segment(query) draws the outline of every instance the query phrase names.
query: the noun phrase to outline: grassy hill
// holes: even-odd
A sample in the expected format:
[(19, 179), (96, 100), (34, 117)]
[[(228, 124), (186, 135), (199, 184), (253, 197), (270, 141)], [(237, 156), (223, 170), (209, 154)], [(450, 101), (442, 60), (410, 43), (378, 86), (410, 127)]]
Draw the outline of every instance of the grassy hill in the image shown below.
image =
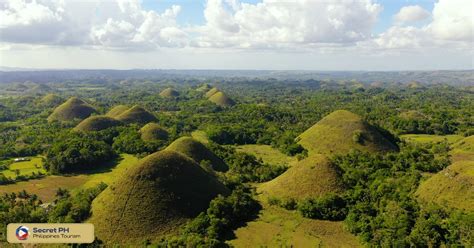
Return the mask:
[(55, 94), (51, 93), (44, 96), (40, 99), (39, 104), (41, 105), (50, 107), (59, 105), (61, 103), (65, 100), (64, 99)]
[(119, 105), (115, 106), (110, 110), (106, 113), (106, 116), (114, 118), (118, 116), (129, 109), (129, 107), (124, 105)]
[(168, 132), (163, 128), (159, 125), (155, 123), (148, 123), (140, 129), (141, 136), (142, 140), (147, 141), (164, 140), (168, 139)]
[(331, 165), (325, 156), (321, 155), (314, 155), (296, 163), (281, 175), (274, 179), (259, 186), (259, 190), (266, 195), (286, 199), (291, 198), (297, 200), (301, 200), (307, 198), (313, 198), (322, 196), (328, 193), (336, 193), (341, 192), (344, 190), (342, 182), (336, 168)]
[(298, 137), (299, 143), (308, 150), (310, 154), (339, 154), (346, 153), (353, 149), (369, 152), (381, 152), (398, 150), (396, 145), (392, 143), (386, 138), (374, 127), (365, 122), (361, 117), (346, 110), (338, 110), (326, 116), (313, 126), (308, 129)]
[(116, 119), (128, 124), (131, 123), (135, 123), (144, 124), (150, 122), (156, 121), (156, 117), (154, 115), (143, 108), (137, 105), (136, 105), (131, 108), (125, 111), (116, 117)]
[(159, 95), (164, 98), (172, 98), (177, 97), (179, 96), (179, 92), (175, 90), (172, 88), (166, 88), (165, 90), (161, 91)]
[(219, 92), (219, 89), (215, 87), (213, 87), (213, 88), (207, 91), (205, 95), (205, 96), (209, 98), (210, 97), (216, 93)]
[(474, 211), (474, 161), (459, 161), (454, 163), (425, 181), (421, 183), (416, 193), (420, 201), (427, 203), (436, 203), (443, 206), (471, 211)]
[(399, 117), (404, 119), (407, 120), (424, 120), (428, 118), (427, 116), (420, 112), (415, 110), (410, 110), (408, 111), (400, 112)]
[(169, 145), (165, 150), (169, 150), (179, 152), (191, 158), (198, 163), (201, 163), (201, 161), (206, 160), (210, 162), (213, 170), (218, 171), (227, 171), (228, 167), (222, 159), (218, 157), (204, 145), (198, 141), (190, 137), (181, 137)]
[(405, 135), (400, 135), (400, 138), (408, 142), (421, 143), (437, 143), (441, 142), (445, 140), (449, 143), (451, 144), (455, 143), (459, 141), (463, 138), (463, 136), (457, 135), (441, 135), (421, 134), (403, 134)]
[(106, 242), (126, 244), (141, 244), (145, 240), (157, 241), (164, 235), (176, 232), (178, 228), (207, 208), (210, 201), (219, 194), (228, 194), (228, 189), (198, 166), (194, 161), (179, 153), (171, 151), (161, 151), (147, 156), (103, 192), (92, 202), (92, 216), (89, 221), (95, 225), (97, 237)]
[(204, 84), (202, 85), (195, 90), (202, 92), (208, 92), (211, 88), (212, 90), (212, 86), (208, 84)]
[(235, 105), (235, 102), (222, 92), (218, 91), (220, 92), (217, 92), (211, 96), (209, 98), (210, 101), (220, 106), (225, 107), (229, 107)]
[(84, 119), (86, 118), (96, 111), (93, 107), (84, 101), (76, 97), (72, 97), (64, 103), (58, 106), (48, 118), (48, 121), (72, 121), (76, 119)]
[(76, 131), (98, 131), (102, 130), (116, 126), (121, 125), (121, 122), (116, 120), (113, 118), (105, 116), (90, 116), (79, 123), (74, 129)]
[(452, 150), (450, 151), (450, 155), (452, 156), (451, 160), (454, 161), (474, 161), (474, 135), (467, 137), (460, 140), (454, 144), (452, 146)]
[(237, 150), (243, 152), (254, 155), (256, 157), (263, 160), (262, 161), (271, 165), (292, 165), (297, 161), (296, 157), (291, 157), (284, 154), (277, 149), (272, 147), (269, 145), (260, 145), (250, 144), (248, 145), (240, 145), (236, 147)]

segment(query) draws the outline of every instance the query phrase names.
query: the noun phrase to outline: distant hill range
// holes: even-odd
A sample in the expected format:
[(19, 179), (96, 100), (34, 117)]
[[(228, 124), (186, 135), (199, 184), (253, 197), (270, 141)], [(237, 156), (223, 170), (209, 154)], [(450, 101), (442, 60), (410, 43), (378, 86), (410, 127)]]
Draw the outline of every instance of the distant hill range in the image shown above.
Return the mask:
[(354, 80), (368, 84), (377, 83), (399, 83), (406, 84), (415, 81), (425, 84), (438, 84), (461, 85), (467, 86), (474, 85), (474, 70), (450, 70), (428, 71), (302, 71), (248, 70), (142, 70), (38, 70), (31, 70), (20, 68), (12, 68), (0, 67), (0, 83), (23, 82), (28, 81), (39, 82), (58, 82), (66, 80), (97, 79), (111, 79), (115, 80), (132, 78), (137, 79), (148, 79), (152, 78), (163, 79), (182, 79), (197, 78), (204, 79), (241, 78), (264, 79), (289, 80), (298, 80), (302, 81), (313, 80)]

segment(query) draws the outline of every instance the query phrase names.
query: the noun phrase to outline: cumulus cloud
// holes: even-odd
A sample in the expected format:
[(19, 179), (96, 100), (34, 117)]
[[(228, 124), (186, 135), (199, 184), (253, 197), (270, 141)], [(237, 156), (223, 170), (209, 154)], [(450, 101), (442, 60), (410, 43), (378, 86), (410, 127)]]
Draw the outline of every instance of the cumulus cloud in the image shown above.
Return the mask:
[(110, 48), (137, 49), (145, 49), (160, 46), (169, 46), (180, 40), (183, 35), (176, 23), (176, 18), (180, 11), (180, 6), (173, 6), (162, 13), (143, 10), (139, 0), (101, 1), (97, 0), (85, 1), (65, 1), (59, 0), (55, 1), (43, 0), (30, 1), (24, 0), (13, 0), (0, 3), (0, 42), (54, 45), (69, 45)]
[(327, 1), (287, 0), (265, 0), (256, 4), (242, 3), (236, 0), (208, 0), (204, 13), (207, 24), (199, 29), (200, 34), (197, 45), (207, 47), (212, 46), (227, 47), (286, 47), (294, 45), (304, 46), (319, 43), (337, 43), (341, 44), (350, 43), (370, 38), (372, 28), (382, 7), (369, 0)]
[(430, 26), (432, 32), (435, 37), (446, 40), (457, 40), (474, 42), (474, 3), (470, 0), (439, 0), (439, 2), (435, 3), (433, 11), (433, 21)]
[(410, 6), (405, 6), (400, 9), (400, 10), (394, 17), (395, 22), (400, 24), (405, 23), (420, 21), (425, 19), (429, 17), (430, 16), (430, 12), (429, 12), (418, 5), (412, 5)]

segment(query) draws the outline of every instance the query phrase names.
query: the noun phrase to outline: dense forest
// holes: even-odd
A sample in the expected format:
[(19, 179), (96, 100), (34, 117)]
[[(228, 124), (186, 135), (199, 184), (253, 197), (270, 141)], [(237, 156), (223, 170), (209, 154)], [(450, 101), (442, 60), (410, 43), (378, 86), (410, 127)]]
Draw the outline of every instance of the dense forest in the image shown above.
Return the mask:
[[(116, 173), (125, 153), (140, 160), (125, 170), (131, 178), (141, 178), (142, 169), (158, 179), (147, 182), (137, 181), (136, 185), (152, 185), (163, 196), (182, 194), (182, 199), (166, 202), (156, 199), (141, 203), (175, 217), (169, 224), (174, 231), (167, 233), (157, 231), (156, 236), (130, 237), (129, 244), (150, 245), (161, 247), (212, 247), (233, 246), (231, 240), (240, 238), (233, 231), (245, 230), (247, 223), (258, 220), (265, 211), (286, 211), (312, 223), (322, 220), (342, 224), (348, 236), (352, 235), (360, 246), (391, 247), (469, 247), (474, 245), (474, 210), (469, 204), (474, 201), (472, 171), (473, 150), (469, 142), (474, 134), (474, 92), (471, 87), (411, 82), (400, 84), (329, 80), (223, 77), (218, 80), (199, 77), (174, 78), (169, 75), (162, 77), (116, 79), (112, 77), (83, 78), (41, 83), (31, 81), (0, 84), (0, 192), (5, 193), (0, 198), (1, 240), (5, 241), (6, 224), (14, 222), (101, 222), (101, 212), (115, 207), (100, 203), (107, 201), (123, 204), (113, 195), (119, 192), (134, 192), (127, 186), (128, 180), (114, 185), (115, 178), (97, 179), (93, 185), (56, 189), (53, 195), (47, 199), (28, 191), (21, 183), (30, 180), (47, 180), (54, 176), (100, 175), (104, 173)], [(465, 208), (435, 200), (422, 200), (421, 186), (440, 173), (450, 173), (452, 165), (461, 163), (467, 172), (458, 172), (452, 177), (463, 176), (459, 192), (466, 192)], [(312, 188), (305, 192), (288, 188), (288, 192), (278, 193), (281, 188), (301, 180), (297, 176), (322, 165), (334, 181), (332, 187), (319, 190), (319, 181), (311, 179)], [(265, 147), (294, 162), (288, 163), (280, 159), (266, 160), (256, 153), (242, 151), (244, 146)], [(42, 161), (31, 174), (13, 169), (16, 158), (36, 158)], [(191, 193), (173, 185), (181, 182), (178, 174), (200, 181)], [(184, 207), (180, 214), (165, 212), (177, 205), (184, 206), (187, 200), (195, 203), (199, 212), (195, 213)], [(110, 244), (117, 241), (99, 228), (97, 238), (93, 245)], [(169, 170), (168, 161), (177, 161), (180, 167), (170, 171), (169, 183), (158, 169)], [(200, 186), (217, 189), (208, 196), (195, 198)], [(307, 134), (316, 147), (329, 142), (329, 148), (325, 150), (308, 145)], [(428, 142), (415, 142), (406, 137), (428, 137)], [(221, 95), (215, 100), (205, 94), (213, 89)], [(327, 135), (324, 141), (318, 140), (317, 133)], [(197, 141), (181, 140), (182, 136), (189, 136)], [(331, 247), (331, 243), (323, 242), (323, 246)], [(5, 190), (12, 186), (19, 190)]]

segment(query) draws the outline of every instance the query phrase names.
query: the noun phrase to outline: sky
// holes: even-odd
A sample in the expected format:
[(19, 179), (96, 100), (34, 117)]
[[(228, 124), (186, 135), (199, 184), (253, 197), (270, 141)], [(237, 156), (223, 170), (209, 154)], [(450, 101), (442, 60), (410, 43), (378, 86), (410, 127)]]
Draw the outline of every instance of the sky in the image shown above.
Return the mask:
[(81, 0), (0, 0), (0, 67), (51, 69), (229, 69), (312, 70), (372, 70), (376, 71), (407, 70), (455, 70), (474, 69), (474, 1), (470, 0), (141, 0)]

